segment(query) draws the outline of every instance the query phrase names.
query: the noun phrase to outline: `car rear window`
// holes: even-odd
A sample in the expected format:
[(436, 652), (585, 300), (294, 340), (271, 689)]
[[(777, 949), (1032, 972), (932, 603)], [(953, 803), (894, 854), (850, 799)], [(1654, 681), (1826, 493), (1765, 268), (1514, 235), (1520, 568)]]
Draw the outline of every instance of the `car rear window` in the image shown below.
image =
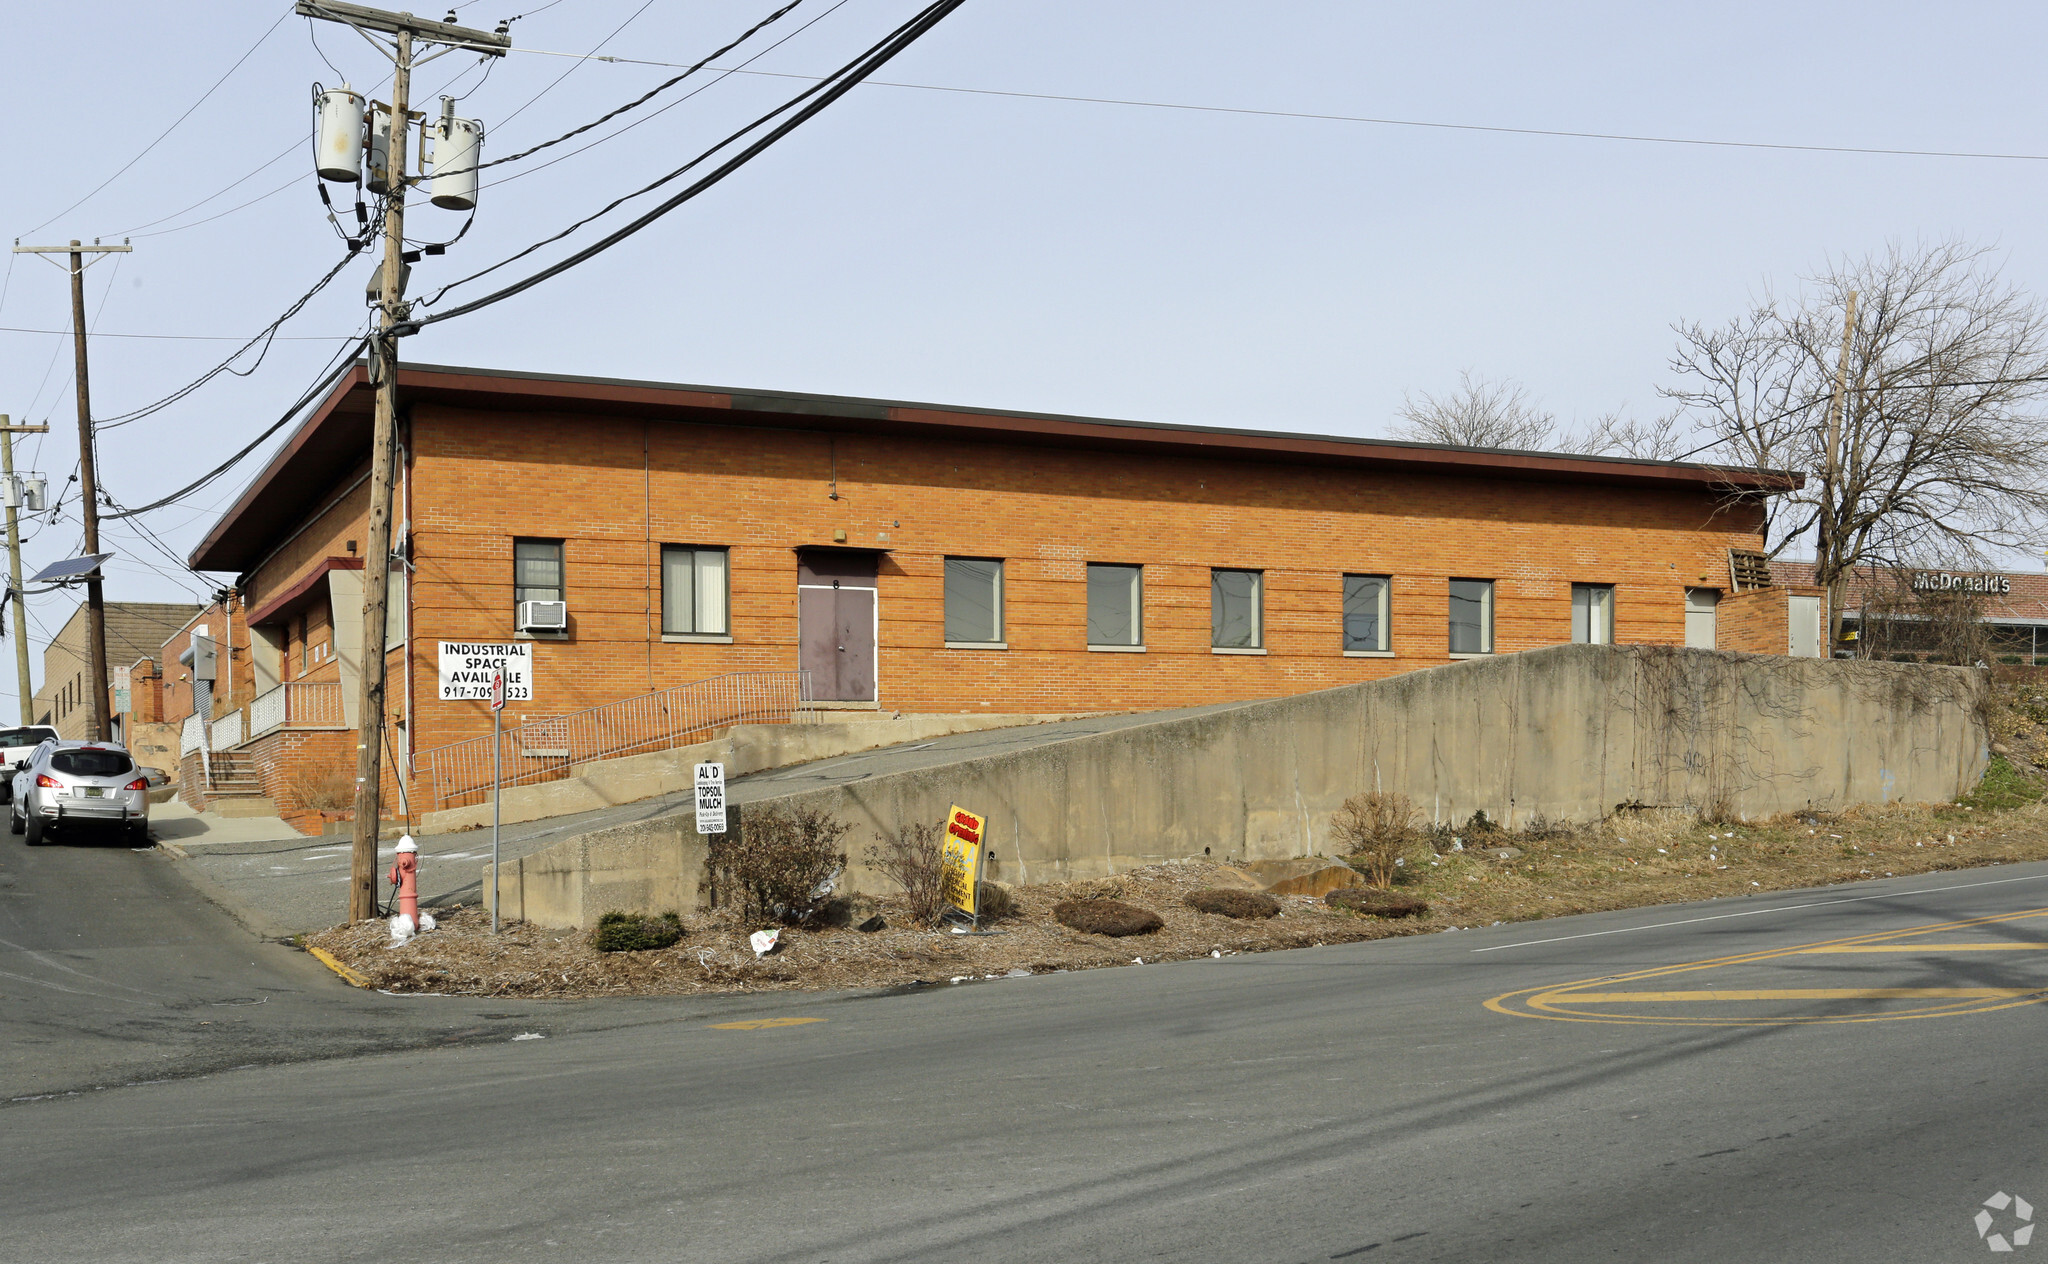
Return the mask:
[(51, 730), (41, 728), (13, 728), (0, 731), (0, 747), (36, 746), (46, 739), (56, 734)]
[(74, 776), (99, 777), (120, 776), (133, 770), (132, 759), (123, 752), (108, 750), (75, 749), (56, 752), (49, 760), (53, 771)]

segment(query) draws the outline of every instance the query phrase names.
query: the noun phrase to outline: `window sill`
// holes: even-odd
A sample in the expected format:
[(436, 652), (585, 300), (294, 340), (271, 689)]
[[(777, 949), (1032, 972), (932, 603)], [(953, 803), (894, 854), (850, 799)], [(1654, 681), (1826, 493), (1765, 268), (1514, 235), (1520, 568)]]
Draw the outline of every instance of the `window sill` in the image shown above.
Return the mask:
[(1142, 653), (1147, 652), (1147, 648), (1144, 644), (1134, 645), (1111, 645), (1091, 644), (1086, 647), (1089, 652), (1135, 653)]
[(1217, 647), (1211, 646), (1211, 655), (1238, 655), (1263, 656), (1267, 654), (1267, 650), (1262, 647)]
[(552, 641), (565, 642), (571, 640), (570, 634), (565, 631), (561, 632), (533, 631), (520, 630), (515, 632), (515, 640), (536, 641)]
[(664, 643), (727, 644), (734, 644), (733, 636), (727, 634), (663, 633), (661, 638)]
[(1342, 653), (1346, 657), (1377, 658), (1395, 658), (1395, 653), (1390, 650), (1374, 650), (1370, 651), (1358, 650), (1346, 650)]
[(944, 641), (944, 648), (948, 649), (1005, 651), (1010, 647), (1006, 641), (993, 641), (989, 642), (973, 641)]
[(1448, 657), (1453, 660), (1462, 660), (1494, 657), (1493, 651), (1472, 653), (1456, 652), (1449, 652)]

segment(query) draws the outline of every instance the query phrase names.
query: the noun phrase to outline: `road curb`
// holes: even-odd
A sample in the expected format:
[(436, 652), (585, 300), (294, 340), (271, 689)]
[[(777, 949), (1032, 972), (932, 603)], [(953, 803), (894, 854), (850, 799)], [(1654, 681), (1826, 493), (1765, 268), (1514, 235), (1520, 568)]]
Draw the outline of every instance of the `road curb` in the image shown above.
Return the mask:
[(305, 950), (347, 983), (358, 988), (369, 989), (371, 985), (368, 979), (325, 950), (315, 946), (307, 945)]

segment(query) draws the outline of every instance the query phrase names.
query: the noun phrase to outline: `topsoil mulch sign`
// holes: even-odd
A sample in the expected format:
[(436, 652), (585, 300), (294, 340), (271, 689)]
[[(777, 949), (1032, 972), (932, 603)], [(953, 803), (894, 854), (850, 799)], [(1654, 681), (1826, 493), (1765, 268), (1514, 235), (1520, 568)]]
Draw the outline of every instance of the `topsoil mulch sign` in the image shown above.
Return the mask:
[(955, 805), (949, 810), (941, 858), (943, 896), (948, 903), (970, 915), (975, 915), (985, 822), (984, 818)]

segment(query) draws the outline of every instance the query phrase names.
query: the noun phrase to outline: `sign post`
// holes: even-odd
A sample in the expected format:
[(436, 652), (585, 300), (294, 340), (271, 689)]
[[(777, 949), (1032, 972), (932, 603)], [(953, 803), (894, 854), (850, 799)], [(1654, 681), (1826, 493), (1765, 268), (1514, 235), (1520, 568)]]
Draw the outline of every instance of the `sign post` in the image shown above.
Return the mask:
[(695, 796), (696, 830), (701, 835), (722, 834), (728, 830), (726, 792), (722, 763), (708, 762), (695, 765)]
[(985, 819), (954, 804), (949, 811), (941, 853), (942, 894), (947, 903), (969, 915), (977, 933), (979, 929), (977, 901)]
[(499, 933), (500, 877), (500, 829), (502, 778), (501, 758), (502, 750), (502, 712), (507, 700), (506, 674), (502, 667), (493, 672), (490, 688), (490, 707), (493, 717), (493, 781), (492, 876), (491, 911), (493, 935)]

